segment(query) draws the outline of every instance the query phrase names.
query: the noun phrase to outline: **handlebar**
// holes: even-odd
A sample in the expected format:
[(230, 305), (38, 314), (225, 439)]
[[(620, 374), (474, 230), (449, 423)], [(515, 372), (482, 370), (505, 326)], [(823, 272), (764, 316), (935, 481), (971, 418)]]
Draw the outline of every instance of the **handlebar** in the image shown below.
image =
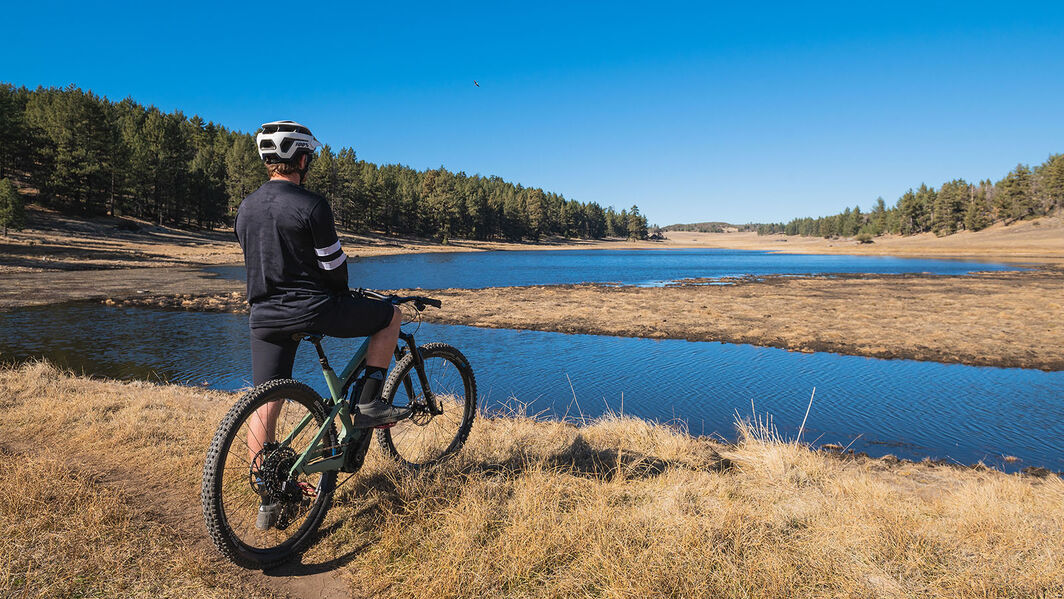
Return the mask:
[(418, 311), (423, 311), (426, 306), (432, 306), (436, 308), (441, 308), (442, 304), (440, 300), (422, 296), (399, 296), (392, 294), (383, 294), (372, 290), (361, 288), (350, 290), (356, 294), (375, 299), (389, 302), (395, 305), (412, 302)]

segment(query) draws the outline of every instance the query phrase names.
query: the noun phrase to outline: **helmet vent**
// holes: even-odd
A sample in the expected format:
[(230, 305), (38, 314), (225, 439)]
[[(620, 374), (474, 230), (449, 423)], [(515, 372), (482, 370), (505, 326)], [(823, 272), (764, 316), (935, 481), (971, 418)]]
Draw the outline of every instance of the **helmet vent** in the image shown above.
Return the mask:
[(268, 162), (289, 162), (295, 160), (302, 153), (311, 154), (322, 145), (313, 135), (307, 127), (293, 121), (275, 121), (261, 124), (261, 131), (256, 137), (260, 157)]

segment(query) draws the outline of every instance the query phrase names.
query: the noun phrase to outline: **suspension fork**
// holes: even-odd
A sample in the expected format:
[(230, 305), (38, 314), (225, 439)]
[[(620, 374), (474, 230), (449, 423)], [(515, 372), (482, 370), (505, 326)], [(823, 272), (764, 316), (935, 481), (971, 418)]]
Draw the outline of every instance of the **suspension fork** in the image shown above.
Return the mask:
[[(443, 413), (436, 399), (434, 394), (430, 388), (428, 379), (425, 371), (423, 358), (420, 351), (415, 342), (413, 334), (401, 332), (399, 337), (406, 343), (413, 358), (415, 370), (428, 407), (431, 415), (438, 415)], [(409, 398), (414, 396), (411, 382), (407, 376), (402, 381)]]

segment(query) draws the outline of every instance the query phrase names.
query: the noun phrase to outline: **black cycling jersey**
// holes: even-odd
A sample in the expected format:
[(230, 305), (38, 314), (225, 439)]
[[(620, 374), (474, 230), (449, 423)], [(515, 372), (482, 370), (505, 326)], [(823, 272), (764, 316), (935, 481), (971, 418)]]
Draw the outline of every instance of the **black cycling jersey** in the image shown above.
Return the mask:
[(235, 231), (243, 251), (247, 273), (247, 297), (251, 308), (250, 327), (279, 327), (310, 322), (323, 310), (327, 308), (329, 300), (348, 289), (348, 273), (346, 258), (337, 236), (332, 211), (324, 198), (288, 181), (275, 179), (267, 182), (244, 199), (238, 210)]

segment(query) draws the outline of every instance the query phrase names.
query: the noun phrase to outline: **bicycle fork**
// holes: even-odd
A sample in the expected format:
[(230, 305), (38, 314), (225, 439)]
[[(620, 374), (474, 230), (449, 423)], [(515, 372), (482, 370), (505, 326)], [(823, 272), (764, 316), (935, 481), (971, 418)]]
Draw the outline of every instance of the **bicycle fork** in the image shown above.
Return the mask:
[[(434, 416), (439, 415), (443, 413), (430, 387), (428, 379), (425, 371), (423, 358), (419, 349), (416, 344), (412, 334), (401, 332), (399, 337), (407, 344), (414, 361), (414, 369), (418, 377), (420, 386), (422, 390), (429, 413)], [(412, 399), (416, 396), (412, 387), (412, 383), (407, 376), (402, 382), (407, 395)], [(396, 361), (403, 356), (401, 352), (397, 346), (396, 353)]]

